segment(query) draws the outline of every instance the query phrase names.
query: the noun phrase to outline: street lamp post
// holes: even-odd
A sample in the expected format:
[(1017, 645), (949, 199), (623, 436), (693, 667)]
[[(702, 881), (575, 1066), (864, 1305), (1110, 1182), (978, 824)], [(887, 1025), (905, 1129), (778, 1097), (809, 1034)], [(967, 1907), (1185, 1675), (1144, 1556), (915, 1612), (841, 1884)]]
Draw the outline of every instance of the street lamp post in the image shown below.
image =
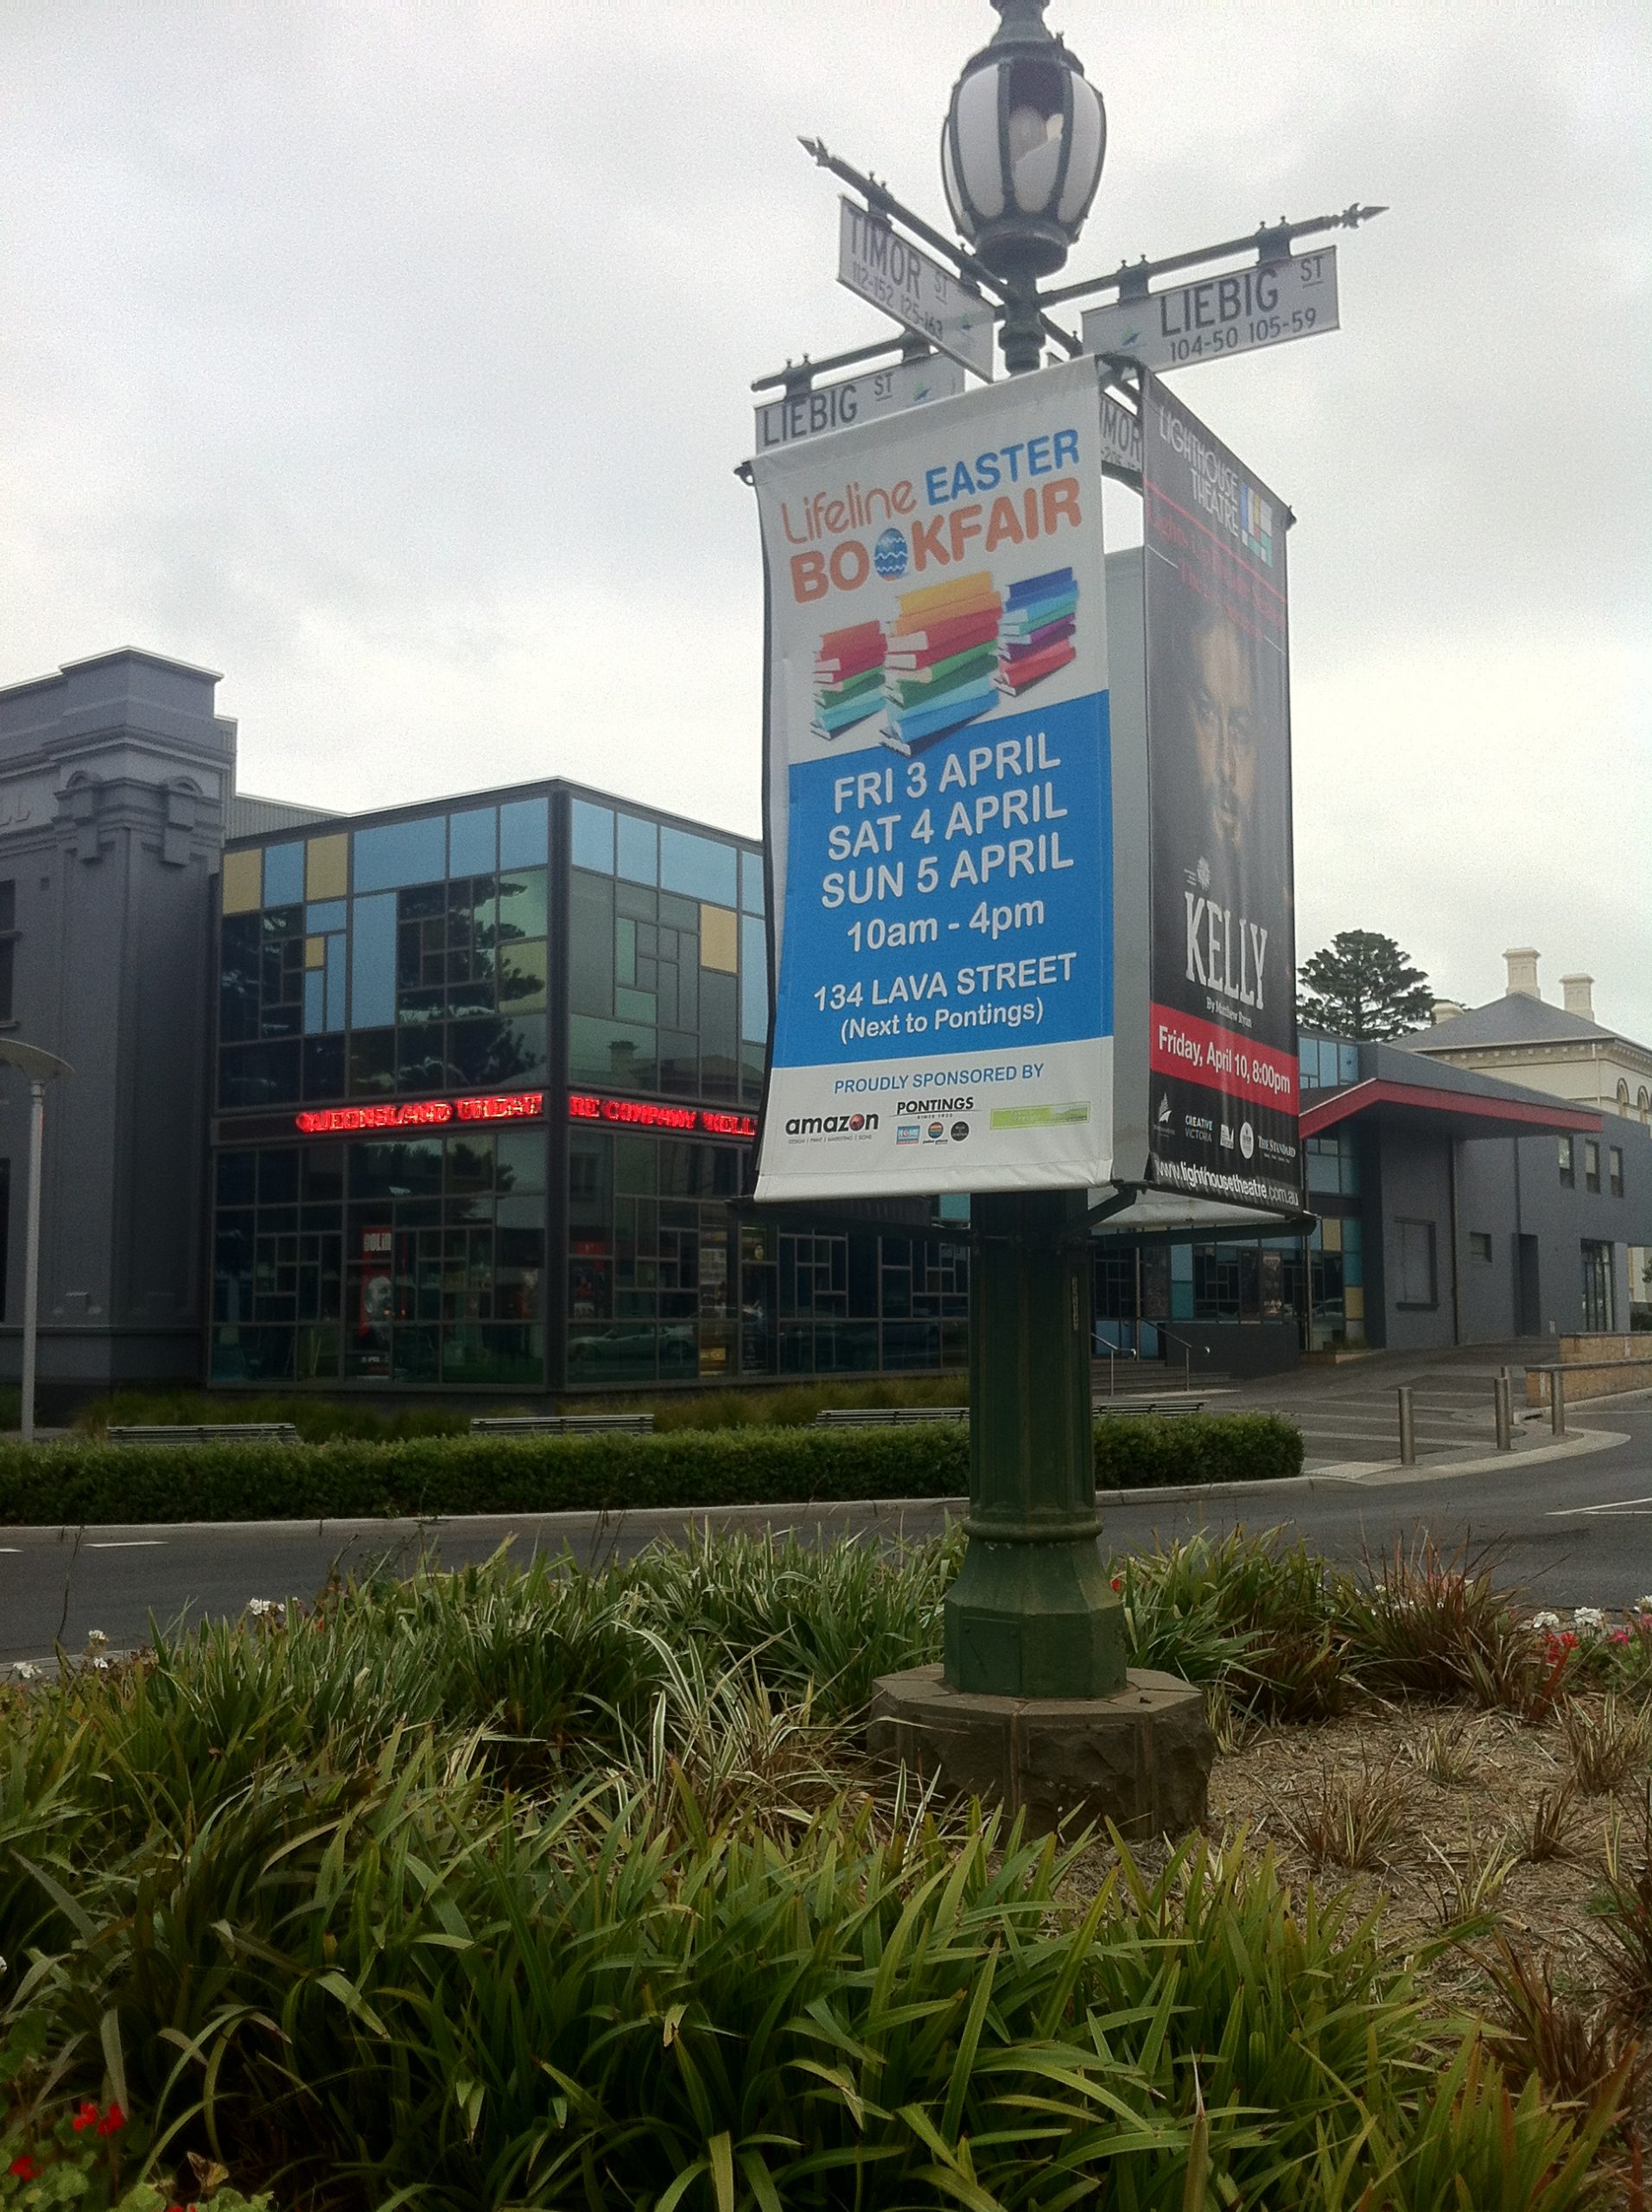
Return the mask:
[(24, 1306), (21, 1376), (21, 1432), (23, 1443), (34, 1441), (36, 1357), (37, 1349), (39, 1252), (45, 1090), (48, 1081), (73, 1072), (67, 1062), (43, 1049), (15, 1040), (0, 1039), (0, 1063), (16, 1066), (29, 1078), (30, 1098), (29, 1166), (26, 1211)]
[[(1096, 1505), (1090, 1388), (1091, 1300), (1086, 1192), (1058, 1191), (978, 1194), (973, 1201), (974, 1243), (970, 1321), (971, 1494), (966, 1557), (945, 1603), (944, 1681), (954, 1691), (1034, 1698), (1103, 1698), (1124, 1688), (1128, 1665), (1121, 1609), (1105, 1575)], [(1075, 57), (1042, 22), (1045, 0), (992, 0), (1001, 19), (993, 40), (967, 62), (952, 94), (941, 143), (944, 184), (956, 227), (1006, 293), (1001, 342), (1011, 373), (1038, 369), (1044, 343), (1038, 281), (1062, 267), (1097, 189), (1107, 143), (1103, 104)]]

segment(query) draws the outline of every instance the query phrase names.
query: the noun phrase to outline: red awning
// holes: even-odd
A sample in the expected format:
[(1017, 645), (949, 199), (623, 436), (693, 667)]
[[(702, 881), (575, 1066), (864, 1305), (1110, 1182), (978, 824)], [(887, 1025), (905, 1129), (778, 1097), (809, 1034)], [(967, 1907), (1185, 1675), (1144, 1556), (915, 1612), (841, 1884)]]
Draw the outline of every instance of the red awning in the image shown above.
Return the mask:
[(1423, 1119), (1443, 1115), (1457, 1124), (1473, 1122), (1484, 1125), (1476, 1130), (1458, 1125), (1452, 1133), (1462, 1135), (1517, 1135), (1522, 1131), (1598, 1135), (1604, 1127), (1602, 1115), (1556, 1100), (1552, 1105), (1478, 1093), (1391, 1082), (1370, 1078), (1324, 1097), (1300, 1112), (1299, 1132), (1305, 1139), (1367, 1112), (1384, 1109), (1403, 1119)]

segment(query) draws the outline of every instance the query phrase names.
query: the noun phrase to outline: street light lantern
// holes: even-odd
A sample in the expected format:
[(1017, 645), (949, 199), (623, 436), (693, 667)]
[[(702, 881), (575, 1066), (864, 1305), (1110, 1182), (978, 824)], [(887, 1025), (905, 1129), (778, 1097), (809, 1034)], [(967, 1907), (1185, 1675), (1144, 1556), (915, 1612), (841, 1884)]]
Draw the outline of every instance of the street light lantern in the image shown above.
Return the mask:
[[(1036, 280), (1061, 268), (1077, 237), (1098, 185), (1105, 154), (1106, 126), (1102, 98), (1085, 79), (1080, 62), (1042, 21), (1045, 0), (993, 0), (1001, 22), (991, 41), (967, 62), (952, 93), (943, 135), (942, 165), (945, 191), (956, 227), (988, 270), (1030, 298)], [(1007, 327), (1005, 353), (1011, 367), (1038, 365), (1011, 359)]]

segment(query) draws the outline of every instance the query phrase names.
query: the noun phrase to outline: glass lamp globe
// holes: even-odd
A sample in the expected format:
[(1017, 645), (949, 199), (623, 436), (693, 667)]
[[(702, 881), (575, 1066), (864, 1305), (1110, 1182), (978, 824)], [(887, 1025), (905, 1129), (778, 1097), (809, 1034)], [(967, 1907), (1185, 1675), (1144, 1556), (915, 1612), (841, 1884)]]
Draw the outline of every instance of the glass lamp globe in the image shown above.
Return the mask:
[(967, 62), (953, 92), (943, 134), (942, 164), (945, 191), (956, 227), (988, 269), (1004, 278), (1038, 278), (1061, 267), (1081, 228), (1098, 185), (1105, 153), (1105, 114), (1101, 97), (1083, 75), (1082, 66), (1041, 21), (1045, 0), (992, 0), (1002, 20), (991, 42)]

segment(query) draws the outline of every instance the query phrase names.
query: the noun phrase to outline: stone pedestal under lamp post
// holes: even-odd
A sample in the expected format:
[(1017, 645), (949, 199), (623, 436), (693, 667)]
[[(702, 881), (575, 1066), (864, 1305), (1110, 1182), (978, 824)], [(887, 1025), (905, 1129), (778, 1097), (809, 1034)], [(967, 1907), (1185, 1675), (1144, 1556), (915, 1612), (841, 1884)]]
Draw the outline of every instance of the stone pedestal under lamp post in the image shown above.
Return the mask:
[[(971, 1482), (965, 1560), (945, 1603), (944, 1664), (881, 1679), (874, 1688), (871, 1748), (954, 1789), (1001, 1802), (1042, 1830), (1065, 1820), (1113, 1820), (1128, 1835), (1179, 1831), (1203, 1818), (1214, 1746), (1198, 1689), (1162, 1674), (1127, 1669), (1123, 1611), (1106, 1577), (1095, 1492), (1090, 1375), (1090, 1243), (1084, 1191), (979, 1194), (974, 1198), (970, 1338)], [(1037, 281), (1062, 267), (1098, 186), (1106, 143), (1103, 107), (1077, 60), (1042, 22), (1045, 0), (992, 0), (1002, 20), (992, 41), (968, 62), (952, 95), (943, 140), (943, 177), (957, 229), (1007, 292), (1001, 343), (1012, 373), (1039, 366), (1044, 337)]]

